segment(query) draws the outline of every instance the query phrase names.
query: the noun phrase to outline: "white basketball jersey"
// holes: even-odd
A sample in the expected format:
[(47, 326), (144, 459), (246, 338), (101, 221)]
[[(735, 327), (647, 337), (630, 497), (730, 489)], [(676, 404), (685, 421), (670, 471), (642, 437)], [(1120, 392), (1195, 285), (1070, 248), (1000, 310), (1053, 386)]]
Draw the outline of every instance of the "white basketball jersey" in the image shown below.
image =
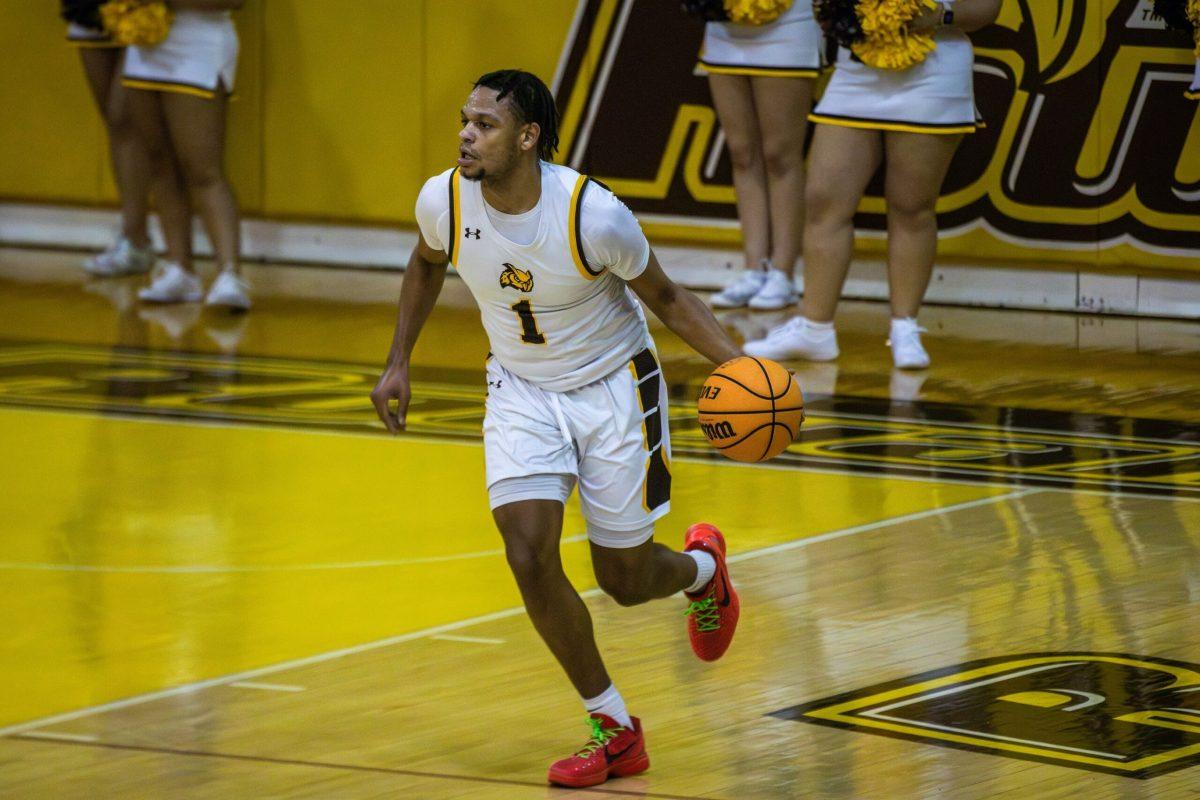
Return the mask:
[(623, 280), (604, 269), (587, 264), (583, 251), (579, 217), (584, 193), (608, 190), (569, 168), (542, 162), (541, 228), (531, 244), (521, 246), (505, 238), (490, 222), (480, 183), (462, 178), (456, 168), (447, 174), (450, 214), (447, 250), (450, 260), (475, 297), (494, 357), (512, 372), (550, 391), (568, 391), (600, 379), (619, 368), (626, 368), (630, 359), (651, 341), (640, 305)]

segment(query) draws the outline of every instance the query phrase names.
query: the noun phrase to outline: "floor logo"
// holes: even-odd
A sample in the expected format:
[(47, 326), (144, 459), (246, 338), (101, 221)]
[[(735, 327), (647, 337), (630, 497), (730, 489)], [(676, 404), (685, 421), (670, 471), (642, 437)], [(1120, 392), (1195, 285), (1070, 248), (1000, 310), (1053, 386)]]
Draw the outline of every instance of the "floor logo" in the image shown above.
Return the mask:
[(1200, 666), (1165, 659), (1109, 653), (1027, 654), (977, 661), (773, 712), (771, 716), (916, 740), (928, 743), (1146, 779), (1200, 763)]

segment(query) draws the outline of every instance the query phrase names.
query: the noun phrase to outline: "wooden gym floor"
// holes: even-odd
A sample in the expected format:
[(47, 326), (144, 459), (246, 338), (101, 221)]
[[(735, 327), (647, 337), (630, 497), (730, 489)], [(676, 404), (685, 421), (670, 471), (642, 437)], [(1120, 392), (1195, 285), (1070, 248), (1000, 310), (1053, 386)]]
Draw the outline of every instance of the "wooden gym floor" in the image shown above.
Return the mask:
[[(936, 307), (922, 313), (934, 367), (922, 374), (890, 371), (884, 306), (847, 302), (839, 319), (844, 354), (836, 365), (794, 364), (810, 410), (802, 439), (770, 466), (739, 467), (712, 454), (692, 420), (694, 396), (709, 367), (663, 330), (655, 330), (673, 397), (675, 498), (658, 538), (677, 543), (689, 522), (706, 518), (726, 530), (745, 609), (737, 640), (723, 661), (707, 666), (689, 654), (680, 599), (624, 610), (594, 590), (578, 507), (569, 508), (562, 552), (570, 574), (587, 598), (611, 672), (647, 732), (652, 771), (582, 792), (545, 787), (546, 764), (584, 742), (581, 705), (524, 616), (486, 506), (479, 437), (485, 340), (469, 296), (453, 279), (417, 350), (411, 433), (395, 441), (380, 433), (366, 397), (389, 344), (398, 274), (251, 266), (256, 309), (239, 317), (188, 306), (149, 309), (135, 302), (136, 279), (85, 281), (76, 254), (0, 249), (0, 625), (0, 796), (20, 798), (241, 797), (334, 798), (1071, 798), (1195, 798), (1200, 774), (1200, 548), (1200, 324)], [(722, 318), (737, 335), (757, 335), (786, 316), (731, 313)]]

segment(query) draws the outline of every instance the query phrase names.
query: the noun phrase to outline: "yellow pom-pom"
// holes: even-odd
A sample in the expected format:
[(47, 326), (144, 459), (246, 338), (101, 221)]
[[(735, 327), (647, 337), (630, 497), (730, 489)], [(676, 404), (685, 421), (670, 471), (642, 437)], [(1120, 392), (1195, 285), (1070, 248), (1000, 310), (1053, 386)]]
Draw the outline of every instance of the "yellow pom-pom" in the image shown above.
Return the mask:
[(171, 12), (162, 0), (111, 0), (100, 7), (101, 21), (116, 43), (124, 45), (155, 45), (164, 40), (168, 34), (172, 20)]
[(731, 22), (749, 25), (763, 25), (773, 22), (791, 7), (793, 0), (724, 0), (724, 4)]
[(865, 35), (863, 40), (853, 45), (852, 50), (863, 63), (876, 68), (894, 70), (906, 69), (923, 61), (926, 55), (936, 47), (932, 34), (927, 32), (908, 33), (907, 25), (929, 8), (926, 0), (859, 0), (856, 10)]
[(1200, 0), (1188, 0), (1186, 11), (1187, 15), (1193, 26), (1193, 38), (1195, 43), (1195, 47), (1194, 51), (1197, 58), (1200, 59)]

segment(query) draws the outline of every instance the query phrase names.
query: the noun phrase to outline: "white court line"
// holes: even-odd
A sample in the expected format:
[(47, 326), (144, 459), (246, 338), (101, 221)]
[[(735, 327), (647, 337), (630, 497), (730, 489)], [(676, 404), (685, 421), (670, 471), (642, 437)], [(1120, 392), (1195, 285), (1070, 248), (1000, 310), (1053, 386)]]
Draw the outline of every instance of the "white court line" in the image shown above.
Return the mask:
[[(485, 623), (496, 621), (524, 613), (524, 606), (519, 606), (480, 616), (277, 664), (161, 690), (0, 728), (0, 737), (22, 734), (50, 725), (88, 717), (214, 687), (247, 680), (312, 665)], [(941, 508), (932, 509), (759, 549), (731, 557), (729, 561), (741, 561), (882, 528), (939, 514), (1011, 499), (1041, 490), (1025, 489), (1020, 491), (997, 495)], [(603, 593), (598, 587), (578, 593), (584, 598), (593, 597)]]
[(26, 737), (42, 739), (78, 742), (93, 742), (97, 741), (97, 737), (88, 735), (61, 733), (45, 731), (32, 731), (24, 734)]
[[(474, 625), (498, 620), (524, 613), (524, 607), (520, 606), (484, 615), (350, 647), (215, 678), (185, 684), (175, 687), (59, 714), (33, 721), (0, 728), (0, 737), (23, 733), (50, 725), (82, 718), (194, 692), (205, 689), (274, 674), (287, 670), (321, 663), (425, 637)], [(581, 595), (598, 594), (599, 589)]]
[(442, 634), (430, 636), (429, 638), (433, 639), (457, 642), (497, 645), (507, 643), (504, 639)]
[(305, 687), (293, 685), (281, 684), (259, 683), (246, 681), (239, 681), (229, 684), (232, 687), (267, 691), (284, 692), (302, 692), (306, 690)]

